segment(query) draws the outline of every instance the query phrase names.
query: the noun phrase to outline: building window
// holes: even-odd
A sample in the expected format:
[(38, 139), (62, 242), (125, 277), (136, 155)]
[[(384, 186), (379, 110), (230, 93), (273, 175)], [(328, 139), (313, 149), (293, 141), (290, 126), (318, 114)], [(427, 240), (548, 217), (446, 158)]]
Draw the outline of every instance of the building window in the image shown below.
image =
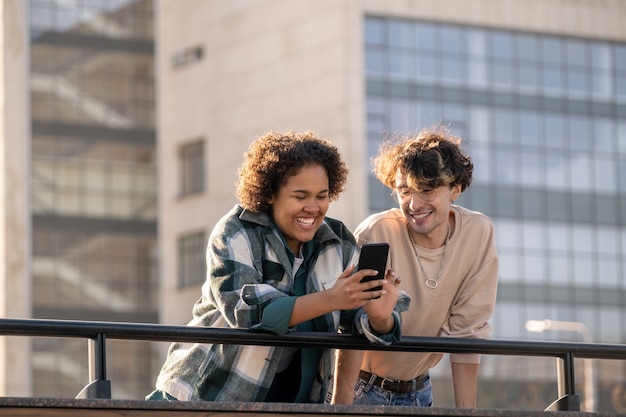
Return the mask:
[(206, 238), (204, 232), (197, 232), (180, 237), (178, 241), (179, 265), (179, 287), (185, 287), (203, 282), (205, 278), (205, 242)]
[(181, 146), (179, 151), (180, 167), (180, 195), (184, 196), (192, 194), (200, 193), (204, 191), (204, 141), (200, 140), (188, 143)]

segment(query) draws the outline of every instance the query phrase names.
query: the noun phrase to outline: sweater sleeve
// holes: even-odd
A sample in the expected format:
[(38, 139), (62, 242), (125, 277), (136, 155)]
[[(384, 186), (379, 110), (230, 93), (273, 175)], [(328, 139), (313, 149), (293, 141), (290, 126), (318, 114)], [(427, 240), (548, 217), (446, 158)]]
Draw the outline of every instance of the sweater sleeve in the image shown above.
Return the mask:
[[(489, 321), (493, 313), (496, 300), (498, 277), (498, 259), (493, 228), (490, 221), (489, 226), (479, 246), (481, 250), (477, 257), (480, 267), (470, 276), (464, 282), (457, 295), (451, 308), (449, 320), (442, 328), (442, 336), (446, 337), (487, 339), (491, 337), (492, 328)], [(466, 363), (479, 363), (480, 354), (450, 354), (451, 362)]]
[(275, 300), (264, 309), (260, 322), (252, 327), (253, 330), (258, 330), (271, 332), (278, 335), (283, 335), (287, 333), (289, 329), (289, 323), (293, 310), (296, 298), (295, 296), (289, 296), (287, 297), (282, 297)]

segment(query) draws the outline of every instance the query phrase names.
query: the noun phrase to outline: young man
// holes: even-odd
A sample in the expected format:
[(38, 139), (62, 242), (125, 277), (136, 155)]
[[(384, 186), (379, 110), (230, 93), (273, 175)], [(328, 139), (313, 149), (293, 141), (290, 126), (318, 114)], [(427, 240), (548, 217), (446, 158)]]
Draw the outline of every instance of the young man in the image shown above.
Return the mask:
[[(369, 216), (356, 228), (355, 235), (360, 245), (370, 242), (388, 242), (390, 246), (389, 265), (403, 281), (399, 287), (411, 296), (410, 308), (403, 314), (402, 335), (407, 336), (431, 336), (461, 338), (489, 338), (491, 333), (490, 319), (495, 305), (498, 274), (498, 261), (492, 221), (483, 214), (458, 206), (453, 203), (471, 183), (473, 167), (470, 157), (463, 154), (459, 147), (460, 139), (449, 134), (445, 128), (436, 126), (423, 131), (415, 138), (405, 138), (397, 143), (385, 142), (374, 162), (374, 173), (381, 182), (391, 188), (399, 207)], [(444, 357), (442, 353), (425, 353), (345, 350), (339, 351), (333, 404), (406, 405), (432, 406), (432, 388), (428, 371)], [(476, 354), (450, 354), (456, 407), (475, 408), (477, 376), (480, 356)]]

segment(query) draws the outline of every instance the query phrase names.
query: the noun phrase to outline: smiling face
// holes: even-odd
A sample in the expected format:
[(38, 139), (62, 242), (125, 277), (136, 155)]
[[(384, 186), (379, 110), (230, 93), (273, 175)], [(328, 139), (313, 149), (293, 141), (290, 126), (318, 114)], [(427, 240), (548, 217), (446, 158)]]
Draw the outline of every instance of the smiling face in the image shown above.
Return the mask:
[(329, 193), (329, 179), (325, 168), (320, 165), (309, 165), (304, 167), (295, 175), (289, 176), (274, 197), (270, 198), (271, 210), (275, 222), (293, 253), (297, 256), (300, 250), (300, 244), (312, 240), (316, 232), (321, 225), (329, 207), (330, 202)]
[(408, 185), (406, 176), (398, 171), (395, 182), (396, 190), (402, 190), (404, 197), (398, 195), (399, 206), (407, 220), (412, 238), (415, 243), (426, 248), (436, 248), (442, 246), (448, 231), (448, 224), (452, 202), (460, 195), (460, 185), (444, 185), (435, 189), (414, 190)]

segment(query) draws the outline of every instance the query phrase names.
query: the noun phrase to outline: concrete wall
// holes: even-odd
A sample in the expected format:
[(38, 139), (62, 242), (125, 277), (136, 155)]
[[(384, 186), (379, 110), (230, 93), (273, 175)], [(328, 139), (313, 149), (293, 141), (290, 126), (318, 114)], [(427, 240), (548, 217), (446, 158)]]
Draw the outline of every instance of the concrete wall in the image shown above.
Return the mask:
[[(4, 204), (0, 204), (0, 316), (11, 318), (30, 318), (31, 300), (31, 286), (29, 270), (30, 249), (29, 168), (29, 135), (28, 56), (29, 46), (26, 25), (25, 3), (21, 0), (4, 0), (0, 5), (0, 20), (2, 24), (0, 32), (0, 196)], [(1, 337), (0, 342), (0, 396), (23, 396), (32, 395), (29, 339), (24, 337)]]
[[(158, 18), (159, 134), (161, 182), (160, 213), (161, 266), (163, 286), (162, 318), (166, 322), (180, 323), (189, 320), (191, 303), (200, 296), (198, 288), (177, 291), (176, 240), (180, 233), (203, 228), (209, 232), (219, 217), (235, 204), (234, 187), (243, 153), (252, 140), (269, 130), (311, 130), (333, 141), (342, 152), (352, 171), (347, 188), (338, 201), (331, 204), (329, 215), (343, 219), (353, 228), (367, 213), (366, 176), (366, 151), (364, 141), (364, 83), (362, 66), (361, 25), (362, 21), (358, 1), (312, 0), (287, 1), (277, 0), (260, 1), (252, 0), (223, 1), (187, 0), (183, 3), (175, 0), (160, 0), (158, 10)], [(183, 199), (177, 197), (177, 150), (181, 143), (200, 137), (206, 139), (207, 181), (205, 195)], [(172, 66), (172, 57), (178, 52), (201, 45), (204, 52), (202, 60), (182, 67)]]
[(558, 35), (566, 35), (609, 40), (626, 40), (626, 26), (623, 21), (626, 14), (626, 2), (619, 0), (474, 0), (448, 0), (444, 1), (432, 0), (363, 0), (364, 10), (368, 13), (379, 15), (414, 18), (455, 23), (544, 33)]

